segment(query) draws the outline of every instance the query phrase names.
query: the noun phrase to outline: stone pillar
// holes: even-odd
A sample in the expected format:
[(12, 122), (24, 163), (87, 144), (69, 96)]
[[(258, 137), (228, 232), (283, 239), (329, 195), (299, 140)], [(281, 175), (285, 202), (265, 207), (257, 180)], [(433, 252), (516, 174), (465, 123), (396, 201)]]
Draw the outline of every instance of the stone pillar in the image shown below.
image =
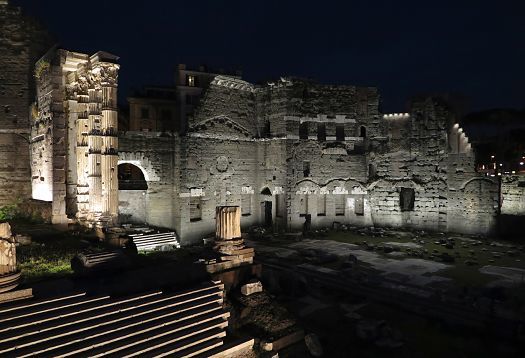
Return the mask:
[(222, 254), (231, 255), (235, 253), (236, 251), (245, 248), (241, 236), (240, 224), (241, 208), (238, 206), (221, 206), (216, 208), (216, 231), (215, 250)]
[(216, 240), (229, 240), (241, 237), (240, 221), (241, 215), (241, 208), (238, 206), (224, 206), (216, 208)]
[(5, 292), (15, 288), (18, 285), (20, 274), (17, 269), (16, 256), (16, 246), (15, 241), (11, 233), (11, 229), (9, 223), (0, 223), (0, 292)]

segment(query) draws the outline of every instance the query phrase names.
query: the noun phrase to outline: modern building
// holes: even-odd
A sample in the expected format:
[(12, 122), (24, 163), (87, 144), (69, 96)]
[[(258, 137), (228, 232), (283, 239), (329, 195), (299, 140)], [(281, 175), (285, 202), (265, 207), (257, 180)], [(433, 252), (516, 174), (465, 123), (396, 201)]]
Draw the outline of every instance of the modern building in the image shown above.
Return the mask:
[(175, 132), (180, 132), (180, 123), (177, 118), (178, 114), (177, 93), (175, 87), (146, 87), (140, 92), (136, 93), (132, 96), (128, 97), (129, 109), (129, 126), (126, 130), (134, 131)]

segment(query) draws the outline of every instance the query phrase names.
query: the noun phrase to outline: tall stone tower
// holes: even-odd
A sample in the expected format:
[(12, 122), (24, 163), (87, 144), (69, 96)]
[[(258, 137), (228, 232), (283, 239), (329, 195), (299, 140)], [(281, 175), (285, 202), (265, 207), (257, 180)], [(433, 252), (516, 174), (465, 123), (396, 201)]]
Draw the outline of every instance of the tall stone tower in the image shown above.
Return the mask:
[(117, 103), (118, 57), (105, 52), (98, 52), (91, 56), (85, 54), (64, 50), (50, 51), (36, 63), (35, 72), (37, 79), (37, 101), (35, 105), (35, 118), (32, 124), (31, 143), (32, 169), (32, 186), (33, 198), (51, 202), (53, 223), (64, 224), (71, 218), (76, 217), (83, 225), (91, 227), (98, 226), (103, 227), (115, 224), (118, 217), (118, 122)]
[(6, 205), (18, 199), (26, 199), (31, 197), (31, 182), (29, 148), (30, 116), (29, 108), (34, 96), (34, 87), (33, 66), (35, 62), (51, 45), (50, 37), (35, 21), (23, 15), (20, 8), (9, 5), (7, 0), (0, 0), (0, 206)]

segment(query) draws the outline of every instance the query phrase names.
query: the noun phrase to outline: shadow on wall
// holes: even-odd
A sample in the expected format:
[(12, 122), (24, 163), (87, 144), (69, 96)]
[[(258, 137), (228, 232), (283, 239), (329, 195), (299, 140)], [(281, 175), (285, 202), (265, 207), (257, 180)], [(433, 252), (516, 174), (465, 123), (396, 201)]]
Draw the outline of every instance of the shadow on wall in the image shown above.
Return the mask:
[(499, 236), (504, 237), (508, 239), (518, 239), (522, 240), (525, 229), (525, 215), (515, 215), (501, 214), (498, 219), (498, 232)]

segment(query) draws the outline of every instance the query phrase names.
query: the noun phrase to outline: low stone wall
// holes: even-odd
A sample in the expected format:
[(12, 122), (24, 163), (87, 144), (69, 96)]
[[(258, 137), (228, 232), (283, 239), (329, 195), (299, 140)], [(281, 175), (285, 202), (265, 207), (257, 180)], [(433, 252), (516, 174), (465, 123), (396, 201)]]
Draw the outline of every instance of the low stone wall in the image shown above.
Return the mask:
[(28, 218), (32, 220), (45, 222), (46, 223), (51, 223), (52, 213), (52, 203), (45, 201), (30, 199), (23, 202), (17, 206), (17, 215), (23, 217)]

